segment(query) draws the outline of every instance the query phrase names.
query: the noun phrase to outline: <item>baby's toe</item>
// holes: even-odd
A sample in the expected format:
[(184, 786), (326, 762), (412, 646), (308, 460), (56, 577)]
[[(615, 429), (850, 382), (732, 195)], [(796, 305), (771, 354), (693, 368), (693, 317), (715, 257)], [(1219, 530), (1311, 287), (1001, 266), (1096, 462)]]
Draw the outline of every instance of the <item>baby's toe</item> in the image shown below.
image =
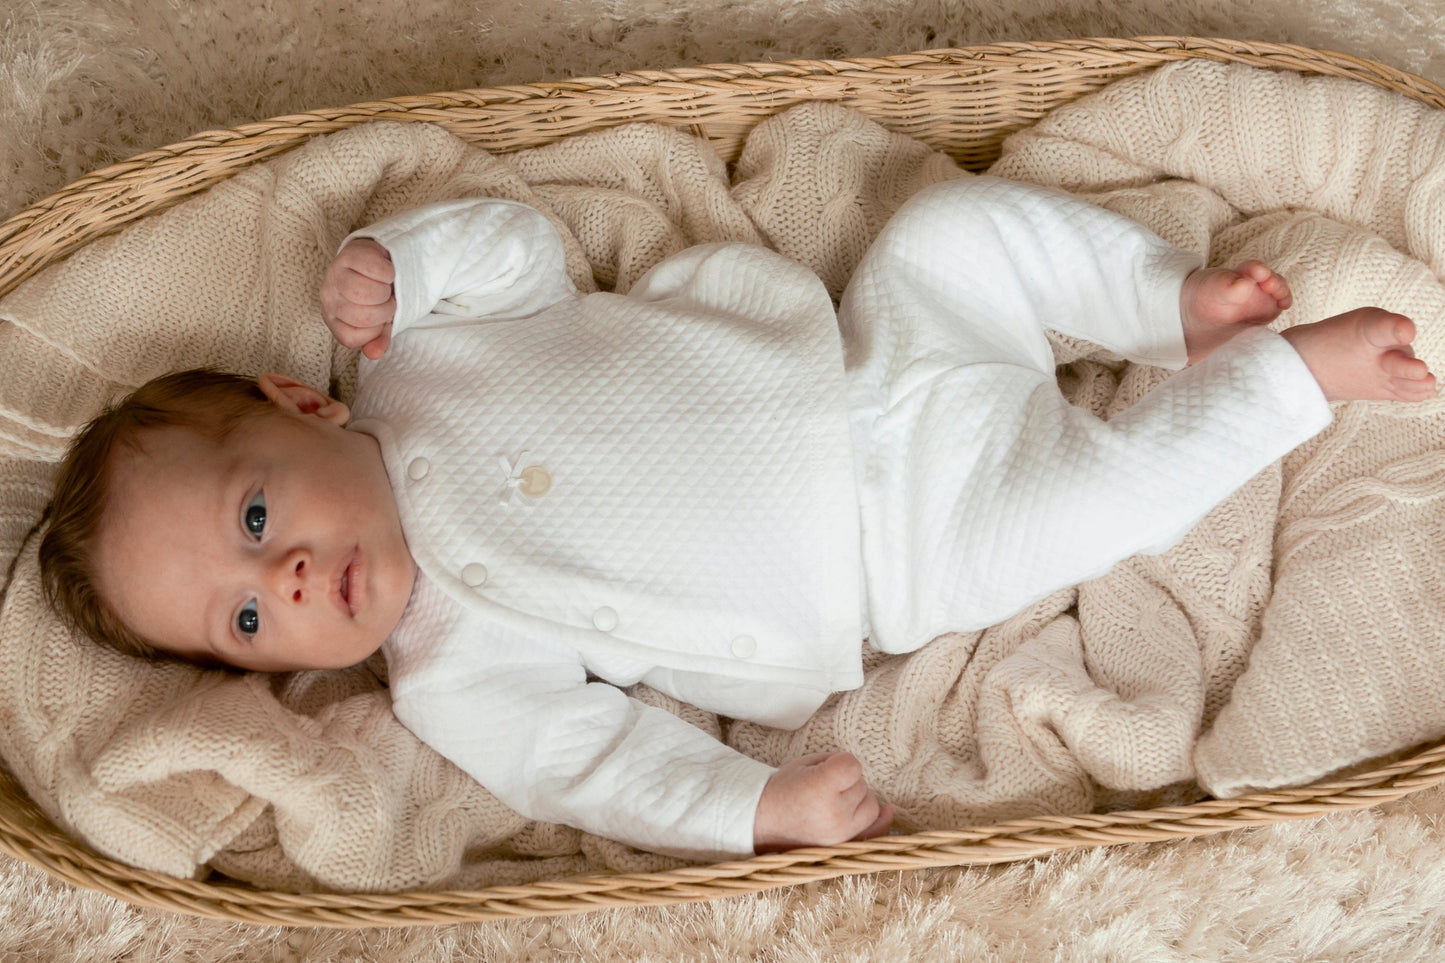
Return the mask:
[(1381, 370), (1389, 380), (1392, 391), (1404, 401), (1419, 401), (1430, 397), (1435, 393), (1436, 381), (1425, 362), (1412, 356), (1405, 350), (1390, 350), (1381, 355), (1380, 364)]
[(1408, 318), (1402, 315), (1386, 312), (1366, 316), (1363, 322), (1363, 335), (1369, 343), (1379, 348), (1390, 349), (1392, 353), (1410, 357), (1414, 354), (1407, 346), (1415, 339), (1416, 331), (1414, 323)]
[(1432, 375), (1421, 379), (1398, 379), (1391, 384), (1399, 399), (1403, 401), (1414, 402), (1424, 401), (1434, 396), (1436, 391), (1436, 381)]
[(1249, 260), (1240, 264), (1236, 269), (1237, 273), (1249, 279), (1265, 294), (1279, 303), (1281, 309), (1287, 308), (1291, 300), (1291, 293), (1287, 280), (1261, 261)]
[(1428, 366), (1423, 362), (1402, 349), (1388, 351), (1382, 354), (1380, 360), (1381, 367), (1387, 376), (1395, 379), (1412, 380), (1421, 380), (1429, 375)]
[(1260, 282), (1260, 289), (1275, 300), (1281, 310), (1288, 309), (1292, 303), (1292, 294), (1287, 281), (1283, 276), (1271, 272), (1269, 279)]

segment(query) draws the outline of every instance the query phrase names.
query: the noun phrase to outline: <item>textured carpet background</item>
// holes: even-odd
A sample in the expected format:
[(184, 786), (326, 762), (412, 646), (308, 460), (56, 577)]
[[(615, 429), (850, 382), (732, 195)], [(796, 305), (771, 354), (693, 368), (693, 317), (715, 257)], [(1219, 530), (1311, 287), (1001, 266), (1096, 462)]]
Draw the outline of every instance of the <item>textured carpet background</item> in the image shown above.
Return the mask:
[[(495, 0), (0, 0), (0, 217), (8, 216), (92, 169), (207, 128), (387, 96), (706, 62), (867, 55), (1002, 40), (1184, 34), (1295, 42), (1367, 56), (1445, 83), (1445, 0), (1130, 0)], [(139, 910), (97, 894), (77, 891), (26, 865), (0, 857), (0, 960), (709, 960), (1439, 960), (1445, 955), (1445, 792), (1437, 789), (1376, 810), (1192, 841), (1081, 852), (1016, 866), (864, 877), (691, 906), (433, 929), (339, 932), (247, 927)]]

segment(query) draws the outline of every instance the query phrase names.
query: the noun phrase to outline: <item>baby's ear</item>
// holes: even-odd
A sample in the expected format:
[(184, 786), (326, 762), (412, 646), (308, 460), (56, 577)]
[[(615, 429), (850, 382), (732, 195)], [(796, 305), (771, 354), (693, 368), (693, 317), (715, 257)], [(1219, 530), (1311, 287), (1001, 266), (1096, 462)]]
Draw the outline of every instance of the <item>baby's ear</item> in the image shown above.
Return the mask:
[(310, 386), (284, 375), (268, 373), (259, 376), (257, 380), (258, 386), (268, 399), (280, 409), (293, 413), (314, 415), (343, 427), (350, 417), (349, 408), (344, 404), (321, 393)]

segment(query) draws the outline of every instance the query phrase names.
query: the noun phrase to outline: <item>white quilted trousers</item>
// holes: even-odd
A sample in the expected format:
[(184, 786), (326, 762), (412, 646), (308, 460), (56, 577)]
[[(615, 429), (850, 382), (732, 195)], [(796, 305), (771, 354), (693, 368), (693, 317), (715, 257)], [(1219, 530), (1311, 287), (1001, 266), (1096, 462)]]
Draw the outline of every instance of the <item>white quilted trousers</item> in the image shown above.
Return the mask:
[(1261, 470), (1330, 423), (1330, 408), (1302, 360), (1282, 337), (1252, 327), (1203, 362), (1178, 372), (1131, 408), (1105, 421), (1069, 404), (1058, 391), (1047, 329), (1086, 340), (1140, 363), (1179, 368), (1186, 362), (1178, 304), (1181, 284), (1200, 261), (1130, 220), (1057, 192), (987, 176), (937, 184), (912, 198), (883, 229), (852, 279), (840, 307), (858, 459), (865, 588), (873, 644), (887, 651), (910, 651), (942, 632), (979, 629), (998, 622), (1054, 591), (1100, 575), (1126, 556), (1169, 549), (1208, 511)]

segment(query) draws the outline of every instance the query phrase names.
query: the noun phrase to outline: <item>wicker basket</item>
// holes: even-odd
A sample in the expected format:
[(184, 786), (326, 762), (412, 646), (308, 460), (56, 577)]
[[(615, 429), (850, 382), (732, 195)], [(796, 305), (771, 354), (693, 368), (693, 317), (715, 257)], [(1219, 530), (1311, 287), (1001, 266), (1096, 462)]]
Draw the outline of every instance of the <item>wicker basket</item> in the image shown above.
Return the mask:
[[(1002, 139), (1052, 109), (1114, 80), (1170, 61), (1198, 58), (1354, 78), (1445, 109), (1445, 90), (1415, 76), (1349, 56), (1286, 45), (1172, 37), (999, 44), (870, 59), (711, 66), (411, 97), (295, 115), (202, 134), (94, 173), (0, 224), (0, 295), (86, 243), (230, 177), (250, 163), (285, 152), (311, 138), (373, 120), (429, 121), (494, 152), (537, 146), (577, 133), (640, 120), (683, 126), (707, 137), (728, 160), (736, 157), (747, 131), (762, 119), (803, 101), (822, 99), (857, 108), (890, 129), (914, 136), (978, 171), (997, 157)], [(60, 832), (11, 779), (0, 773), (0, 850), (68, 881), (139, 905), (243, 922), (345, 927), (427, 924), (584, 912), (596, 908), (698, 901), (857, 873), (1021, 860), (1061, 849), (1189, 837), (1373, 805), (1445, 780), (1444, 741), (1358, 775), (1291, 790), (1147, 811), (1025, 819), (986, 827), (898, 836), (654, 874), (592, 876), (481, 890), (387, 894), (293, 894), (236, 884), (189, 881), (134, 869), (95, 854)]]

